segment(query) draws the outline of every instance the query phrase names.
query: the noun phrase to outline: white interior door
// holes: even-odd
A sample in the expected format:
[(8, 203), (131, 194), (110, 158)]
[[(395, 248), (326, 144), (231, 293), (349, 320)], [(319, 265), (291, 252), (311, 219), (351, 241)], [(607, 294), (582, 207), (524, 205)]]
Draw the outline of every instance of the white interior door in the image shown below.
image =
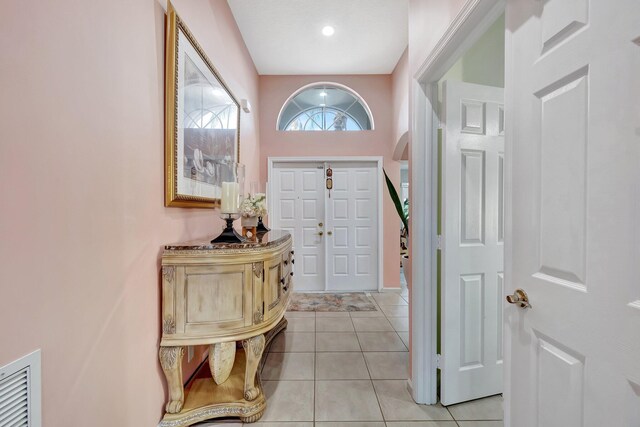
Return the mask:
[(501, 393), (503, 377), (502, 332), (503, 267), (504, 251), (503, 197), (504, 121), (504, 89), (459, 82), (444, 82), (443, 116), (442, 209), (442, 258), (441, 387), (441, 402), (446, 405)]
[(295, 290), (300, 292), (309, 291), (325, 291), (325, 256), (324, 237), (320, 234), (323, 230), (325, 211), (324, 167), (322, 163), (283, 163), (274, 167), (272, 181), (276, 184), (271, 186), (274, 198), (272, 223), (275, 227), (289, 231), (292, 235), (296, 262), (294, 266), (295, 278)]
[[(377, 290), (379, 285), (379, 221), (381, 217), (379, 210), (379, 197), (381, 178), (377, 161), (356, 161), (342, 160), (329, 163), (314, 161), (291, 161), (278, 159), (272, 163), (270, 180), (272, 213), (270, 221), (273, 227), (283, 229), (292, 233), (294, 250), (296, 254), (295, 276), (295, 290), (299, 292), (312, 291), (332, 291), (336, 292)], [(333, 171), (333, 188), (330, 192), (326, 187), (325, 168), (330, 164)]]
[(378, 289), (378, 182), (379, 181), (377, 163), (365, 163), (341, 162), (331, 164), (333, 172), (333, 189), (327, 199), (326, 231), (327, 257), (327, 290), (336, 291), (372, 291)]
[(515, 427), (565, 427), (640, 426), (640, 105), (640, 0), (553, 0), (539, 1), (509, 0), (507, 6), (507, 165), (511, 183), (507, 233), (506, 292), (521, 288), (528, 294), (531, 310), (510, 305), (505, 309), (507, 379), (506, 424)]

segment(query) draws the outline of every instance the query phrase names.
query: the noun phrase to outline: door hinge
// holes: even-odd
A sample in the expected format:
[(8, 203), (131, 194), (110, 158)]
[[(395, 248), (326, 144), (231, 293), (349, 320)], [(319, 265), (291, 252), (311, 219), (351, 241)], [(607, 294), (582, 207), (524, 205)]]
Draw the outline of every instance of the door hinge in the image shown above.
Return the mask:
[(442, 368), (442, 364), (441, 362), (442, 358), (441, 354), (436, 354), (436, 367), (437, 369), (441, 369)]
[(442, 250), (443, 248), (443, 236), (441, 235), (437, 235), (437, 250)]

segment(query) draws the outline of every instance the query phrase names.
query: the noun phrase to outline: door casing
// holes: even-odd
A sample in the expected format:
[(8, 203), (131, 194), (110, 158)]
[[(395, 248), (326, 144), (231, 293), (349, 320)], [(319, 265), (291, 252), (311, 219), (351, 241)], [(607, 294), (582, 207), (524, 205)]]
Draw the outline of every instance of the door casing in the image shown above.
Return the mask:
[(379, 156), (336, 156), (332, 157), (268, 157), (267, 199), (269, 212), (273, 212), (273, 189), (271, 188), (274, 166), (277, 163), (316, 163), (320, 162), (335, 163), (367, 162), (376, 164), (377, 178), (377, 207), (378, 211), (377, 222), (378, 243), (377, 258), (377, 285), (378, 291), (383, 291), (383, 269), (384, 255), (383, 251), (384, 243), (383, 226), (384, 222), (383, 217), (383, 157)]
[[(505, 0), (471, 0), (464, 3), (460, 11), (415, 74), (411, 76), (410, 89), (412, 142), (409, 149), (410, 167), (411, 231), (410, 251), (412, 259), (427, 260), (427, 262), (412, 262), (412, 288), (410, 306), (411, 325), (411, 372), (408, 386), (415, 401), (420, 404), (437, 404), (437, 244), (438, 129), (440, 125), (438, 117), (438, 92), (437, 83), (456, 62), (484, 33), (505, 10)], [(508, 169), (505, 170), (505, 218), (509, 217), (510, 187)], [(505, 360), (504, 384), (509, 382), (509, 361)], [(505, 243), (505, 265), (511, 248)], [(505, 423), (508, 418), (508, 404), (505, 404)], [(509, 165), (508, 153), (504, 154), (507, 169)], [(412, 169), (411, 165), (425, 165)], [(509, 359), (505, 345), (505, 359)], [(505, 387), (505, 400), (509, 391)], [(428, 285), (416, 286), (423, 283)]]

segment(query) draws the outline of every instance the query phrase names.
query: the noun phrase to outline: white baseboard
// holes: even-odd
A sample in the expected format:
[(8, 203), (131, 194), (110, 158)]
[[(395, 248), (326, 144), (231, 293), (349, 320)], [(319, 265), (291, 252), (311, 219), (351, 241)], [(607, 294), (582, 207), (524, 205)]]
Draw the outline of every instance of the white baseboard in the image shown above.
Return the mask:
[(382, 292), (393, 292), (400, 293), (402, 292), (402, 288), (400, 287), (384, 287), (379, 291)]

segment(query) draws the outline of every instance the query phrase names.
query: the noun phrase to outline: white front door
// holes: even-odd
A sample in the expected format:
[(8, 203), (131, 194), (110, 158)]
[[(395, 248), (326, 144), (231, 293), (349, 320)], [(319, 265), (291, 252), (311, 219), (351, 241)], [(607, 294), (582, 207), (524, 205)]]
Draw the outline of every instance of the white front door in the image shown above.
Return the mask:
[(521, 287), (528, 295), (532, 309), (509, 305), (505, 307), (506, 425), (514, 427), (640, 427), (640, 1), (636, 0), (509, 0), (507, 6), (507, 85), (506, 108), (507, 140), (508, 212), (505, 287), (508, 294)]
[(366, 164), (341, 162), (330, 164), (333, 171), (333, 189), (327, 197), (328, 208), (326, 217), (327, 221), (327, 290), (336, 291), (352, 291), (377, 290), (377, 250), (378, 203), (377, 199), (378, 187), (377, 167), (375, 163)]
[(446, 405), (501, 393), (503, 375), (502, 332), (503, 266), (504, 251), (503, 192), (504, 140), (504, 90), (500, 88), (448, 81), (444, 83), (442, 159), (442, 238), (441, 361), (441, 402)]
[[(293, 245), (296, 257), (295, 272), (295, 288), (296, 292), (315, 291), (370, 291), (378, 289), (378, 226), (379, 214), (378, 198), (380, 178), (377, 162), (370, 161), (296, 162), (280, 161), (273, 164), (270, 180), (273, 213), (270, 226), (290, 231), (293, 236)], [(333, 172), (333, 188), (329, 191), (326, 187), (326, 169), (329, 165)]]
[(296, 262), (294, 266), (296, 291), (325, 291), (325, 260), (324, 235), (324, 226), (325, 208), (324, 167), (322, 163), (301, 163), (299, 164), (282, 164), (275, 168), (272, 180), (276, 184), (271, 186), (274, 198), (272, 226), (289, 231), (292, 235)]

